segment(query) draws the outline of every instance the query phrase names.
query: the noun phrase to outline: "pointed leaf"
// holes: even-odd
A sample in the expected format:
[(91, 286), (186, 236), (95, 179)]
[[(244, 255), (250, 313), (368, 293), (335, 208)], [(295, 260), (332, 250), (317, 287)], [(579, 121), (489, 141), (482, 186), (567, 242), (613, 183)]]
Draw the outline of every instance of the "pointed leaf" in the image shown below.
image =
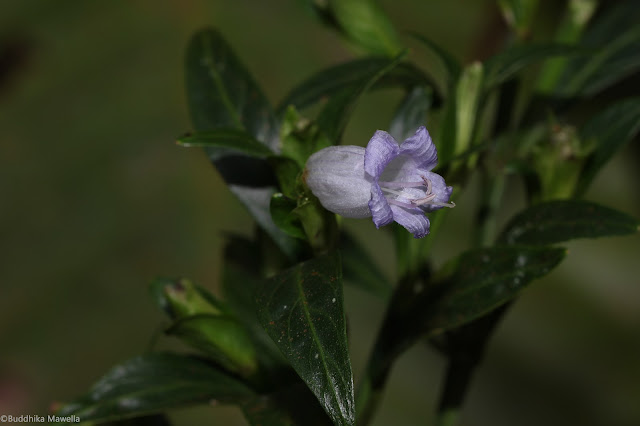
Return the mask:
[(546, 44), (534, 45), (528, 44), (514, 46), (490, 58), (486, 63), (486, 68), (485, 89), (489, 90), (503, 83), (512, 77), (518, 72), (531, 64), (545, 60), (554, 57), (575, 55), (581, 53), (581, 49), (574, 46), (555, 44)]
[(131, 359), (115, 367), (98, 381), (83, 398), (66, 405), (59, 410), (57, 416), (67, 416), (76, 415), (83, 421), (105, 421), (140, 416), (182, 406), (209, 403), (214, 400), (229, 403), (239, 403), (254, 397), (254, 392), (237, 379), (223, 372), (216, 367), (195, 357), (166, 353), (153, 353)]
[(640, 69), (640, 27), (636, 24), (640, 18), (640, 3), (633, 1), (625, 1), (613, 6), (604, 14), (596, 15), (592, 23), (583, 35), (580, 43), (583, 48), (594, 50), (592, 54), (574, 59), (567, 65), (561, 78), (556, 86), (556, 93), (564, 97), (579, 96), (592, 96)]
[[(299, 110), (312, 105), (321, 100), (328, 98), (344, 89), (369, 79), (389, 64), (389, 58), (370, 57), (355, 60), (328, 68), (313, 75), (292, 90), (280, 104), (277, 109), (279, 116), (283, 115), (286, 109), (292, 104)], [(428, 78), (420, 69), (409, 63), (401, 63), (376, 80), (372, 89), (395, 87), (433, 86)]]
[(263, 144), (255, 139), (245, 131), (236, 129), (225, 129), (221, 128), (211, 131), (188, 134), (177, 139), (177, 144), (186, 147), (195, 147), (214, 148), (218, 149), (220, 153), (233, 153), (246, 155), (251, 157), (262, 158), (268, 157), (274, 155), (273, 151)]
[(220, 128), (233, 128), (244, 130), (255, 138), (275, 150), (277, 146), (277, 134), (278, 126), (268, 101), (253, 78), (218, 31), (213, 29), (206, 29), (195, 34), (189, 43), (186, 60), (186, 72), (187, 94), (192, 121), (197, 131), (211, 131)]
[(501, 242), (512, 244), (543, 245), (553, 244), (579, 238), (594, 238), (608, 236), (634, 234), (639, 231), (640, 221), (630, 216), (612, 209), (588, 201), (576, 200), (559, 200), (542, 203), (528, 208), (513, 218), (507, 225), (499, 238)]
[(457, 259), (456, 267), (451, 277), (440, 283), (435, 303), (427, 309), (422, 310), (426, 314), (422, 321), (425, 333), (437, 333), (462, 325), (488, 313), (512, 299), (533, 280), (545, 275), (565, 257), (566, 251), (561, 248), (513, 246), (514, 247), (494, 247), (475, 250), (464, 253)]
[[(197, 132), (205, 132), (233, 128), (244, 131), (277, 153), (278, 146), (278, 127), (269, 103), (247, 70), (235, 55), (231, 48), (216, 30), (210, 29), (195, 33), (189, 44), (186, 57), (186, 74), (187, 96), (193, 124)], [(273, 172), (265, 160), (236, 155), (228, 156), (226, 151), (218, 147), (207, 147), (205, 150), (231, 190), (247, 208), (258, 223), (271, 237), (281, 250), (291, 259), (296, 259), (300, 248), (296, 240), (288, 236), (273, 224), (269, 212), (270, 196), (276, 192)]]
[(341, 0), (339, 1), (330, 1), (328, 5), (331, 14), (337, 24), (341, 34), (357, 46), (372, 54), (394, 56), (403, 48), (391, 21), (377, 2), (370, 0)]
[(580, 133), (580, 138), (587, 143), (595, 142), (595, 150), (587, 159), (583, 167), (578, 186), (578, 195), (582, 195), (587, 189), (599, 171), (623, 145), (634, 139), (640, 130), (640, 97), (635, 97), (617, 103), (600, 112), (586, 123)]
[(326, 255), (297, 265), (268, 280), (258, 291), (256, 299), (260, 321), (267, 332), (289, 361), (298, 374), (309, 387), (335, 424), (346, 425), (354, 425), (354, 402), (352, 373), (347, 345), (345, 319), (343, 307), (342, 280), (339, 259), (335, 256)]

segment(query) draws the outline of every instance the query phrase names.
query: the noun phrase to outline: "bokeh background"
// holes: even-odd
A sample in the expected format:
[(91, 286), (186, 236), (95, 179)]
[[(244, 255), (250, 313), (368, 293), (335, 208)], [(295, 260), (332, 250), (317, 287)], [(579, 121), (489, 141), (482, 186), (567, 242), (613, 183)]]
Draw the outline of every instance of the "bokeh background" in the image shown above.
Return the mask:
[[(219, 280), (223, 234), (230, 232), (251, 235), (252, 221), (199, 150), (176, 147), (174, 139), (190, 129), (184, 92), (183, 55), (190, 34), (206, 25), (219, 28), (275, 104), (296, 84), (315, 71), (354, 57), (344, 43), (303, 11), (297, 2), (284, 0), (186, 1), (69, 1), (24, 0), (0, 2), (0, 184), (0, 414), (46, 414), (51, 403), (76, 398), (114, 364), (143, 352), (162, 321), (148, 294), (147, 285), (154, 276), (186, 276), (215, 291)], [(568, 259), (548, 277), (533, 284), (511, 310), (492, 340), (484, 363), (477, 373), (461, 420), (468, 425), (640, 425), (640, 236), (571, 242)], [(399, 29), (421, 32), (454, 52), (464, 62), (481, 59), (500, 48), (504, 27), (493, 0), (382, 0), (381, 4)], [(375, 425), (429, 425), (433, 414), (444, 367), (443, 358), (424, 345), (418, 345), (401, 358), (393, 372)], [(620, 152), (595, 181), (586, 198), (640, 217), (638, 150), (635, 141)], [(382, 302), (357, 290), (346, 288), (354, 373), (357, 381), (383, 313)], [(365, 96), (346, 132), (346, 143), (365, 145), (373, 131), (387, 126), (401, 92), (390, 90)], [(474, 186), (454, 195), (457, 204), (434, 247), (434, 261), (440, 264), (469, 244)], [(365, 243), (391, 280), (395, 269), (390, 235), (367, 221), (346, 220), (345, 224)], [(176, 425), (210, 424), (245, 425), (239, 411), (232, 407), (200, 407), (170, 411), (169, 416)], [(522, 206), (522, 189), (516, 181), (510, 185), (503, 220)], [(543, 2), (541, 26), (557, 18), (558, 2)], [(420, 47), (413, 45), (412, 59), (425, 67), (431, 66)], [(637, 81), (621, 89), (638, 95)]]

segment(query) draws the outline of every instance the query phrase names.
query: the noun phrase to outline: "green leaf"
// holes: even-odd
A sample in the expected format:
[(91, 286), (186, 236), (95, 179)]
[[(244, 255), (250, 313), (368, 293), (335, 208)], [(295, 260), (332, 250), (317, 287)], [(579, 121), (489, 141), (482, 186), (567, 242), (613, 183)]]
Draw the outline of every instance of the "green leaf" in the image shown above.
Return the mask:
[(423, 35), (417, 33), (411, 32), (410, 35), (427, 47), (436, 57), (441, 63), (445, 71), (444, 82), (447, 88), (457, 82), (462, 71), (462, 67), (460, 63), (451, 53)]
[(453, 275), (439, 283), (435, 291), (438, 295), (430, 294), (436, 300), (432, 305), (422, 306), (423, 317), (422, 322), (424, 332), (431, 334), (457, 327), (489, 313), (512, 299), (533, 280), (545, 275), (565, 258), (566, 250), (561, 248), (515, 246), (511, 247), (493, 247), (474, 250), (464, 253), (456, 260)]
[[(313, 75), (292, 90), (278, 106), (278, 116), (282, 116), (287, 108), (292, 105), (299, 110), (312, 105), (319, 101), (324, 100), (343, 90), (368, 80), (390, 64), (389, 58), (370, 57), (351, 61), (328, 68)], [(395, 87), (402, 87), (409, 88), (417, 86), (433, 86), (428, 78), (420, 69), (409, 63), (401, 63), (381, 76), (374, 83), (372, 89)]]
[(335, 256), (326, 255), (297, 265), (268, 280), (258, 291), (256, 299), (260, 321), (267, 332), (289, 361), (298, 374), (309, 387), (335, 424), (344, 425), (353, 425), (355, 421), (352, 371), (348, 353), (342, 289), (342, 277), (339, 259)]
[(374, 72), (345, 89), (332, 96), (319, 115), (317, 121), (319, 127), (335, 145), (338, 143), (356, 105), (361, 96), (366, 92), (383, 76), (389, 72), (399, 64), (402, 59), (406, 56), (407, 52), (403, 51), (393, 59), (385, 62)]
[(556, 94), (564, 97), (579, 96), (592, 96), (640, 69), (640, 27), (636, 24), (640, 18), (640, 3), (633, 1), (624, 1), (610, 8), (608, 12), (596, 17), (591, 25), (583, 35), (581, 42), (581, 46), (586, 49), (595, 49), (594, 53), (587, 56), (576, 58), (567, 65), (556, 87)]
[(255, 291), (262, 283), (263, 263), (269, 255), (261, 253), (261, 248), (258, 242), (234, 235), (228, 236), (224, 249), (224, 262), (222, 278), (222, 289), (224, 300), (236, 317), (249, 330), (256, 349), (259, 362), (265, 374), (277, 376), (273, 378), (281, 381), (281, 372), (286, 367), (286, 362), (270, 338), (262, 327), (257, 316), (257, 308), (255, 302)]
[(329, 10), (343, 35), (357, 46), (372, 54), (394, 56), (402, 49), (402, 45), (390, 20), (380, 6), (374, 0), (328, 0)]
[(463, 72), (458, 82), (456, 89), (456, 133), (456, 138), (454, 154), (457, 155), (467, 150), (471, 143), (475, 126), (481, 92), (483, 85), (484, 71), (482, 63), (476, 62), (468, 66)]
[(634, 139), (640, 130), (640, 97), (635, 97), (617, 103), (600, 112), (594, 117), (590, 119), (580, 132), (580, 139), (585, 142), (595, 144), (595, 149), (587, 158), (582, 170), (577, 188), (577, 196), (583, 195), (599, 171), (623, 145)]
[(545, 60), (554, 57), (575, 55), (581, 51), (578, 47), (558, 44), (544, 44), (534, 45), (528, 44), (514, 46), (490, 58), (485, 64), (486, 70), (485, 85), (485, 89), (488, 90), (500, 85), (511, 78), (518, 72), (531, 64)]
[[(274, 151), (278, 150), (278, 127), (270, 105), (247, 70), (235, 55), (231, 48), (216, 30), (210, 29), (195, 33), (189, 44), (186, 57), (186, 74), (187, 96), (192, 122), (197, 132), (205, 132), (232, 128), (244, 131)], [(226, 149), (208, 146), (205, 150), (231, 190), (245, 206), (261, 227), (267, 232), (282, 251), (291, 259), (296, 259), (301, 248), (298, 242), (285, 234), (272, 222), (269, 212), (270, 196), (276, 192), (273, 171), (265, 160), (236, 155), (226, 155)]]
[(509, 25), (517, 34), (521, 38), (525, 38), (528, 36), (534, 21), (538, 4), (538, 0), (498, 0), (498, 3), (506, 20)]
[(201, 351), (227, 370), (243, 377), (249, 377), (256, 373), (258, 367), (256, 351), (251, 338), (246, 328), (234, 318), (228, 315), (197, 314), (179, 319), (166, 330), (166, 334), (176, 336), (189, 345)]
[(624, 235), (638, 233), (640, 221), (630, 216), (612, 209), (590, 202), (579, 200), (559, 200), (538, 204), (528, 208), (514, 217), (506, 226), (498, 241), (510, 244), (544, 245), (553, 244), (579, 238), (593, 238), (618, 235)]
[(187, 93), (192, 122), (197, 131), (210, 131), (222, 128), (234, 128), (245, 131), (274, 150), (277, 146), (278, 126), (268, 101), (253, 78), (218, 31), (214, 29), (206, 29), (194, 34), (187, 49), (186, 64), (186, 75)]
[(418, 127), (425, 125), (427, 113), (432, 105), (432, 89), (420, 86), (412, 89), (405, 97), (397, 108), (394, 116), (390, 124), (389, 133), (400, 141), (404, 140), (414, 134)]
[(377, 296), (386, 301), (390, 298), (392, 291), (392, 287), (376, 263), (371, 257), (365, 248), (346, 232), (341, 232), (340, 247), (342, 258), (343, 274), (345, 282)]
[(84, 397), (62, 407), (55, 415), (64, 416), (76, 415), (83, 421), (103, 421), (120, 419), (145, 415), (183, 406), (209, 403), (216, 400), (225, 403), (240, 403), (254, 397), (254, 392), (243, 383), (209, 363), (195, 357), (166, 353), (152, 353), (131, 359), (115, 367), (99, 380)]
[(177, 139), (177, 144), (186, 147), (196, 147), (215, 148), (225, 153), (233, 153), (246, 155), (251, 157), (262, 158), (268, 157), (274, 155), (273, 151), (263, 144), (255, 139), (245, 131), (236, 129), (224, 129), (220, 128), (212, 131), (188, 134)]
[(306, 240), (306, 235), (299, 217), (294, 212), (297, 206), (297, 202), (294, 200), (287, 197), (280, 193), (277, 193), (272, 196), (270, 208), (272, 218), (274, 222), (279, 228), (290, 236), (304, 240)]

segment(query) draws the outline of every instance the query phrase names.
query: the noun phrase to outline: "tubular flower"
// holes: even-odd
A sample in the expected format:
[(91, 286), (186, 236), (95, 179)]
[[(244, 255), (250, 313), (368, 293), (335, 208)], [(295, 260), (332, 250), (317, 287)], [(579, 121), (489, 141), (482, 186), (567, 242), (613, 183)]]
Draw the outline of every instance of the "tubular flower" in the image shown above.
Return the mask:
[(395, 221), (407, 229), (416, 238), (421, 238), (428, 234), (430, 225), (425, 213), (445, 207), (454, 207), (455, 203), (449, 202), (452, 191), (441, 176), (430, 171), (437, 165), (437, 151), (426, 128), (421, 126), (411, 138), (407, 138), (400, 146), (391, 135), (384, 131), (377, 130), (365, 148), (354, 146), (332, 146), (316, 152), (308, 159), (304, 176), (307, 185), (325, 208), (344, 217), (355, 218), (371, 217), (377, 228)]

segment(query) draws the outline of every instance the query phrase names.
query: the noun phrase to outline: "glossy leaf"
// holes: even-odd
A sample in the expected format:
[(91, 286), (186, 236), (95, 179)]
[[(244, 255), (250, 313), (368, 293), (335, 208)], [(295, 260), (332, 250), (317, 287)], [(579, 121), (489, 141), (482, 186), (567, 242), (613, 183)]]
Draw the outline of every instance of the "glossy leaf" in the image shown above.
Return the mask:
[(420, 86), (412, 89), (401, 102), (397, 109), (389, 127), (389, 132), (397, 141), (402, 141), (414, 134), (418, 127), (425, 125), (426, 121), (426, 116), (432, 104), (432, 93), (431, 89)]
[(514, 76), (519, 71), (532, 64), (554, 57), (576, 55), (581, 51), (577, 48), (572, 46), (557, 44), (526, 44), (512, 47), (490, 58), (486, 63), (485, 89), (489, 90), (503, 83)]
[(293, 237), (305, 240), (306, 239), (306, 235), (299, 217), (293, 212), (297, 206), (297, 202), (287, 197), (280, 193), (277, 193), (272, 196), (270, 208), (273, 221), (282, 231)]
[(617, 103), (600, 112), (594, 117), (590, 119), (580, 132), (580, 137), (585, 143), (595, 143), (595, 150), (588, 156), (581, 173), (578, 186), (577, 195), (582, 195), (588, 188), (592, 181), (600, 170), (622, 146), (632, 140), (640, 131), (640, 97), (635, 97)]
[(434, 304), (428, 307), (424, 305), (423, 330), (428, 333), (437, 333), (462, 325), (488, 313), (512, 299), (533, 280), (545, 275), (561, 262), (566, 253), (563, 248), (514, 247), (494, 247), (475, 250), (464, 253), (457, 259), (455, 269), (451, 277), (439, 283)]
[(347, 344), (345, 318), (343, 308), (342, 277), (339, 259), (335, 256), (326, 255), (300, 264), (279, 274), (266, 282), (258, 291), (256, 299), (259, 318), (264, 328), (302, 379), (309, 387), (335, 424), (346, 425), (354, 425), (354, 402), (352, 374)]
[(268, 147), (255, 139), (249, 134), (242, 130), (234, 129), (221, 129), (211, 131), (188, 134), (177, 139), (177, 144), (186, 147), (194, 147), (215, 148), (222, 152), (226, 152), (246, 155), (251, 157), (264, 158), (275, 154)]
[(209, 403), (216, 400), (225, 403), (239, 403), (254, 397), (254, 392), (239, 380), (218, 369), (213, 365), (195, 357), (166, 353), (152, 353), (131, 359), (115, 367), (99, 380), (84, 397), (61, 408), (56, 415), (63, 416), (77, 415), (82, 421), (107, 421), (144, 415), (182, 406)]
[(395, 68), (406, 55), (406, 50), (393, 59), (383, 62), (378, 69), (356, 82), (350, 87), (345, 88), (332, 96), (324, 107), (317, 119), (318, 126), (334, 144), (338, 144), (342, 134), (360, 97), (372, 87), (381, 78)]
[(553, 244), (579, 238), (593, 238), (618, 235), (634, 234), (638, 232), (640, 225), (640, 221), (630, 216), (612, 209), (591, 202), (579, 200), (557, 200), (543, 203), (530, 207), (513, 218), (506, 226), (499, 239), (502, 242), (510, 244), (544, 245)]
[[(328, 68), (313, 75), (304, 81), (290, 92), (280, 104), (277, 110), (280, 117), (289, 106), (293, 105), (299, 110), (312, 105), (319, 101), (324, 100), (345, 89), (369, 79), (389, 64), (390, 59), (377, 57), (371, 57), (355, 60)], [(427, 76), (418, 68), (408, 63), (400, 63), (375, 81), (372, 89), (396, 87), (433, 86)]]
[(213, 29), (206, 29), (195, 34), (189, 43), (186, 60), (186, 78), (188, 101), (193, 124), (197, 131), (210, 131), (222, 128), (233, 128), (244, 130), (255, 138), (275, 150), (277, 146), (277, 124), (268, 101), (253, 78), (218, 31)]
[[(209, 29), (195, 33), (189, 44), (186, 57), (186, 75), (187, 95), (191, 118), (196, 131), (205, 132), (232, 128), (244, 131), (277, 153), (278, 147), (278, 126), (270, 106), (260, 89), (247, 70), (235, 55), (231, 48), (216, 30)], [(207, 147), (205, 150), (231, 190), (247, 208), (258, 223), (271, 237), (278, 246), (289, 258), (295, 259), (298, 255), (300, 248), (296, 240), (286, 235), (272, 222), (269, 212), (270, 196), (276, 192), (273, 172), (265, 160), (238, 155), (228, 156), (226, 151), (216, 147)]]
[(377, 296), (386, 301), (390, 298), (392, 291), (392, 287), (382, 272), (377, 264), (372, 258), (365, 248), (346, 232), (342, 232), (340, 240), (340, 245), (342, 260), (343, 274), (345, 282)]

